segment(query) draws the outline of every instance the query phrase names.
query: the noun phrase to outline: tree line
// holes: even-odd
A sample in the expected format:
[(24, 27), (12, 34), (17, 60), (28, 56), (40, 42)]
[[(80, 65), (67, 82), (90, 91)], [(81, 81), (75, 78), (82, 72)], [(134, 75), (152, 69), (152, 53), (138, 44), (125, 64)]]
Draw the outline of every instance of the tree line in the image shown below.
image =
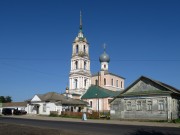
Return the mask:
[(10, 96), (0, 96), (0, 103), (5, 103), (12, 102), (12, 100)]

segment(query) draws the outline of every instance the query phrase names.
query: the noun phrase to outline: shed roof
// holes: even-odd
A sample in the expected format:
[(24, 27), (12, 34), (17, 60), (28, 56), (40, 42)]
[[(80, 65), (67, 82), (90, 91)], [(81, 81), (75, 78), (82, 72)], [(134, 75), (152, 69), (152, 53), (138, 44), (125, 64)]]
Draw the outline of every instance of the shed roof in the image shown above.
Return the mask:
[(96, 85), (91, 85), (87, 91), (82, 97), (82, 99), (86, 99), (101, 98), (106, 98), (111, 97), (112, 98), (120, 94), (120, 91), (112, 91), (101, 87)]

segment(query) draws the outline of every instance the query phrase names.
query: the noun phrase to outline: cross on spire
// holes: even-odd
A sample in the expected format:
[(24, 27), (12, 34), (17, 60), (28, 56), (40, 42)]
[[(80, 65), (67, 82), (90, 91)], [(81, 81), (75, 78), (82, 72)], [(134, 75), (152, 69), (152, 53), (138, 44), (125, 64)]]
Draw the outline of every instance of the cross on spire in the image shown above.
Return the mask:
[(104, 42), (103, 47), (105, 53), (106, 50), (106, 44)]

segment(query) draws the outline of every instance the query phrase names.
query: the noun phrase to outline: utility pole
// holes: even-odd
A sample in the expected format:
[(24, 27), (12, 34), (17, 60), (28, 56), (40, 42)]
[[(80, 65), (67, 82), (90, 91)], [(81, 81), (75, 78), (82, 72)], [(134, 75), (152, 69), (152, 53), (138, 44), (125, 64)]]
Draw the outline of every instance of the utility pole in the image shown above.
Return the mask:
[[(98, 96), (99, 96), (97, 92), (98, 103), (98, 119), (100, 115), (99, 114), (99, 97)], [(99, 82), (100, 84), (99, 80), (100, 82), (99, 75), (99, 71), (98, 74), (98, 89), (99, 87)]]

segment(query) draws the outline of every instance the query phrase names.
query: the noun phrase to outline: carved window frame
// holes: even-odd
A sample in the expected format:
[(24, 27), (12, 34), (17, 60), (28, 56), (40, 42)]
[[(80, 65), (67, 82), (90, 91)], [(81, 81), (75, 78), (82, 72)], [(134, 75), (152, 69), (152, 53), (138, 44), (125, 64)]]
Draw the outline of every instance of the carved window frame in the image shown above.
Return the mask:
[(147, 111), (152, 111), (152, 101), (147, 101)]
[(127, 101), (126, 103), (126, 107), (127, 111), (132, 111), (132, 105), (131, 101)]
[(165, 109), (165, 104), (164, 100), (159, 100), (158, 103), (158, 111), (164, 111)]
[(142, 111), (142, 102), (141, 101), (137, 101), (136, 104), (136, 110), (138, 111)]

